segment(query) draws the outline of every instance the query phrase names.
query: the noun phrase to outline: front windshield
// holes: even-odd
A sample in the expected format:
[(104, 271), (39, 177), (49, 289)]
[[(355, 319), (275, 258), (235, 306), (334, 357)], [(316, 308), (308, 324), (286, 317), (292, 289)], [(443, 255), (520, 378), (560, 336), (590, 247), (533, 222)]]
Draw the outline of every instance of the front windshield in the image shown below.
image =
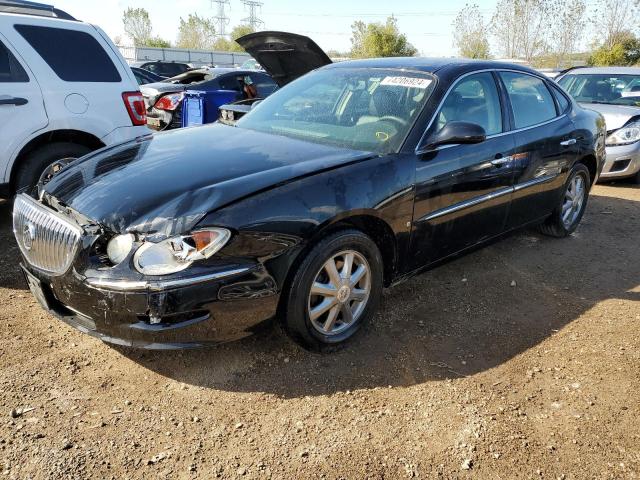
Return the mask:
[(636, 106), (640, 106), (640, 75), (583, 74), (577, 74), (564, 76), (559, 82), (561, 86), (579, 102), (584, 103), (593, 103)]
[(399, 150), (410, 129), (430, 95), (435, 83), (433, 77), (424, 73), (385, 69), (331, 68), (306, 75), (270, 96), (236, 124), (241, 128), (297, 138), (313, 142), (378, 153), (391, 153)]

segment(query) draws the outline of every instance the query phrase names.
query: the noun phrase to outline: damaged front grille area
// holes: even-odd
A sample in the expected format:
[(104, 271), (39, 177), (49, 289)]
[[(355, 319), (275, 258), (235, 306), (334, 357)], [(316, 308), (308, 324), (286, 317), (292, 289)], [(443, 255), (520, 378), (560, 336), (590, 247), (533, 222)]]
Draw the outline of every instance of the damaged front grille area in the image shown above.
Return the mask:
[(64, 274), (71, 266), (77, 252), (83, 232), (79, 226), (57, 212), (53, 211), (26, 194), (20, 194), (15, 198), (13, 213), (13, 229), (19, 247), (27, 262), (31, 265), (47, 273), (54, 275)]

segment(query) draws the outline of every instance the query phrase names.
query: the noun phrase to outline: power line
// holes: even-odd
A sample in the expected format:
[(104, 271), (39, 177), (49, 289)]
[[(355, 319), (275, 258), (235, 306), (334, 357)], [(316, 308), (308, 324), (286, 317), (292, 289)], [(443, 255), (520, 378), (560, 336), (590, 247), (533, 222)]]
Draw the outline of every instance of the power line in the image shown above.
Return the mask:
[(217, 5), (217, 13), (214, 18), (216, 22), (217, 26), (217, 35), (220, 37), (224, 37), (226, 34), (226, 28), (229, 24), (230, 20), (226, 13), (226, 9), (230, 4), (229, 0), (211, 0), (212, 9), (216, 3)]
[(264, 26), (264, 22), (258, 17), (258, 9), (260, 12), (263, 5), (263, 1), (253, 0), (242, 0), (242, 2), (249, 11), (249, 17), (242, 19), (242, 22), (249, 24), (254, 31), (260, 30)]

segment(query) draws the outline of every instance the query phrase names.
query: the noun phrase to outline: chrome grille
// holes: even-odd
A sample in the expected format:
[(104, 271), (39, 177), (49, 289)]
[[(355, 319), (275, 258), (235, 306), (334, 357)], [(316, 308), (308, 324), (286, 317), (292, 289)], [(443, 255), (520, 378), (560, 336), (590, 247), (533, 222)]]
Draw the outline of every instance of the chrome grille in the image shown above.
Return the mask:
[(70, 267), (75, 257), (83, 231), (79, 226), (60, 214), (46, 207), (26, 194), (20, 194), (15, 198), (13, 213), (13, 230), (19, 247), (23, 255), (29, 264), (50, 274), (57, 275), (64, 274)]

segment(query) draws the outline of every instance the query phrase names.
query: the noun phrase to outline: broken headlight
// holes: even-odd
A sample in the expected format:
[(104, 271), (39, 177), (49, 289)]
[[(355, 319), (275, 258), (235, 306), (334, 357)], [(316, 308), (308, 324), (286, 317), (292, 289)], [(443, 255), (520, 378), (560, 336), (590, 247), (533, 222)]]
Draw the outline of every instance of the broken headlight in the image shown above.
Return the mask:
[(617, 130), (607, 137), (606, 142), (606, 146), (615, 146), (628, 145), (636, 142), (640, 140), (640, 122), (633, 122)]
[(148, 275), (166, 275), (179, 272), (189, 267), (193, 262), (210, 258), (222, 248), (228, 241), (231, 235), (231, 231), (221, 228), (214, 228), (193, 232), (188, 235), (173, 237), (158, 243), (146, 242), (137, 250), (134, 256), (134, 265), (139, 272)]
[(114, 237), (107, 243), (107, 256), (112, 264), (117, 265), (126, 259), (132, 249), (134, 242), (134, 236), (131, 234), (122, 234)]

